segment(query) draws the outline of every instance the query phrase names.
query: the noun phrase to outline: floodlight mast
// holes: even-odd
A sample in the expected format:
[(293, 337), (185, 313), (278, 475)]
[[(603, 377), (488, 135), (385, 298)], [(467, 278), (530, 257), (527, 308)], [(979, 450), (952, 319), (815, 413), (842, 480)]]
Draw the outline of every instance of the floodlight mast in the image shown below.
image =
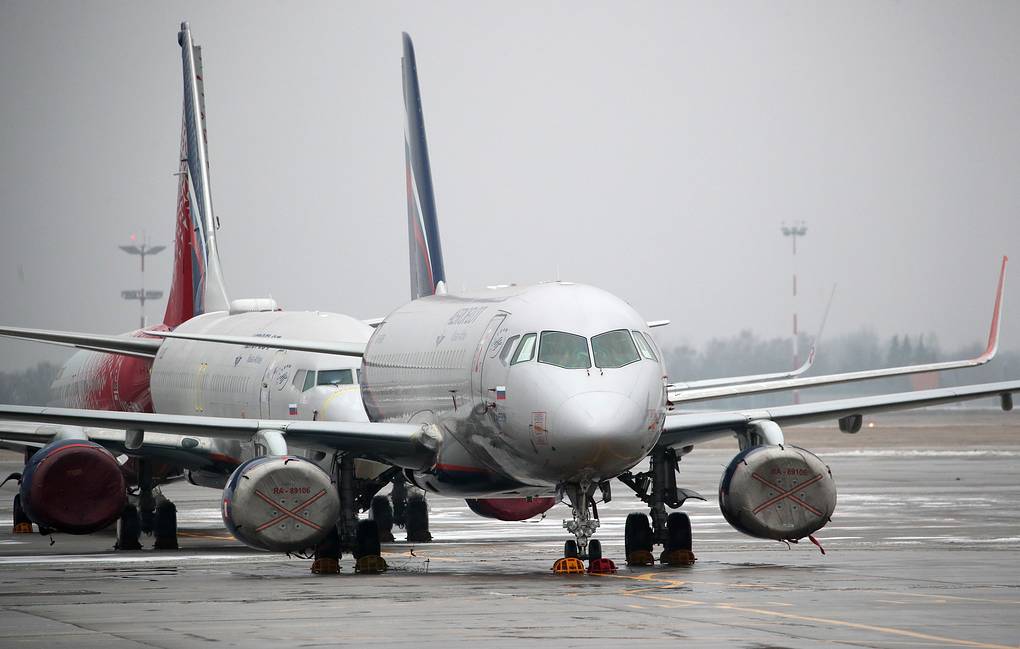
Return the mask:
[(145, 301), (163, 298), (163, 291), (155, 290), (148, 290), (144, 289), (145, 263), (145, 256), (154, 255), (165, 249), (164, 245), (150, 246), (143, 235), (143, 241), (139, 244), (135, 243), (136, 235), (131, 235), (132, 244), (119, 246), (120, 249), (132, 255), (136, 255), (140, 257), (141, 284), (139, 290), (123, 290), (121, 294), (123, 299), (140, 301), (140, 328), (146, 328)]
[[(796, 262), (797, 244), (797, 238), (805, 236), (807, 231), (805, 222), (801, 220), (788, 225), (784, 222), (780, 225), (784, 237), (790, 237), (792, 241), (793, 269), (792, 282), (793, 312), (792, 326), (793, 340), (793, 366), (794, 370), (800, 366), (798, 317), (797, 312), (797, 267)], [(793, 390), (793, 403), (799, 403), (799, 391)]]

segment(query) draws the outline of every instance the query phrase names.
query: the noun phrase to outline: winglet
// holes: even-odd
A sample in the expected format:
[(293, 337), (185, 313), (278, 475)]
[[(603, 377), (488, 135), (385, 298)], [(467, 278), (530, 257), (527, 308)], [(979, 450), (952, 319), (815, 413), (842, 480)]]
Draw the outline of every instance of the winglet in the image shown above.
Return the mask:
[(992, 318), (987, 346), (985, 350), (978, 359), (982, 363), (991, 360), (995, 355), (997, 351), (1002, 313), (1001, 308), (1004, 290), (1005, 274), (1008, 260), (1008, 256), (1003, 256)]

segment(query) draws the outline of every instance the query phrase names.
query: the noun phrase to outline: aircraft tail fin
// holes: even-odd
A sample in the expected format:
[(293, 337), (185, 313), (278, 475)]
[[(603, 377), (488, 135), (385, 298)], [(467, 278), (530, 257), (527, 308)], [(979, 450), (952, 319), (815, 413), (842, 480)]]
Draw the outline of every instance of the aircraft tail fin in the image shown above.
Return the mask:
[(204, 100), (204, 87), (200, 48), (193, 45), (188, 24), (182, 23), (178, 38), (182, 51), (184, 94), (182, 131), (173, 278), (164, 321), (167, 326), (172, 328), (193, 317), (206, 312), (224, 310), (230, 307), (223, 279), (216, 240), (217, 221), (212, 210)]
[(411, 297), (414, 299), (444, 291), (446, 280), (442, 254), (420, 92), (413, 44), (409, 35), (403, 33), (402, 73), (405, 114), (405, 149), (409, 244)]

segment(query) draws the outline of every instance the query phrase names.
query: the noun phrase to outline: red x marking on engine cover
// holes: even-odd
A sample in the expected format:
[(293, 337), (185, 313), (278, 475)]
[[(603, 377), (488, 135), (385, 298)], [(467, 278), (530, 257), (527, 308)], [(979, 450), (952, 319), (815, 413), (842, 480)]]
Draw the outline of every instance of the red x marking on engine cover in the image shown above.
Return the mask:
[(276, 509), (282, 512), (257, 528), (256, 531), (262, 531), (287, 518), (291, 518), (317, 530), (321, 529), (320, 526), (308, 520), (296, 513), (296, 512), (310, 505), (325, 495), (326, 491), (323, 489), (313, 496), (304, 502), (298, 505), (292, 510), (286, 508), (261, 492), (256, 489), (255, 493), (258, 497)]
[(773, 489), (779, 493), (775, 496), (770, 498), (753, 510), (753, 513), (756, 514), (770, 506), (786, 499), (790, 499), (816, 515), (820, 517), (824, 514), (793, 494), (819, 481), (824, 477), (820, 474), (816, 475), (812, 478), (786, 491), (756, 473), (751, 473), (753, 478)]

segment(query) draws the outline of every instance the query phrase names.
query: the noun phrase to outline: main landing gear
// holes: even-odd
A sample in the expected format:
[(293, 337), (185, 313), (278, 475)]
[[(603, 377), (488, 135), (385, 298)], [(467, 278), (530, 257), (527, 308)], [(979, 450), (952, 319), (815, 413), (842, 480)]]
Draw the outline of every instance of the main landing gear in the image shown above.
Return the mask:
[(648, 471), (634, 474), (629, 471), (619, 476), (620, 481), (630, 487), (641, 500), (649, 505), (651, 524), (649, 526), (649, 516), (643, 513), (632, 513), (627, 517), (625, 531), (625, 548), (628, 566), (645, 566), (654, 564), (653, 545), (663, 545), (663, 551), (658, 559), (661, 563), (672, 566), (689, 565), (694, 563), (690, 520), (686, 513), (674, 512), (667, 515), (666, 508), (677, 509), (689, 498), (706, 499), (694, 491), (677, 487), (676, 482), (680, 456), (674, 448), (655, 448), (650, 456), (650, 466)]
[(125, 506), (117, 525), (117, 538), (114, 549), (121, 550), (138, 550), (142, 548), (140, 537), (142, 533), (154, 536), (154, 550), (178, 550), (176, 508), (174, 504), (163, 496), (153, 481), (151, 461), (142, 459), (137, 460), (137, 493), (129, 493), (129, 504)]
[(611, 499), (608, 482), (597, 484), (590, 481), (567, 484), (564, 488), (564, 493), (571, 507), (572, 519), (563, 521), (563, 527), (576, 538), (565, 542), (564, 557), (555, 562), (553, 571), (558, 574), (584, 574), (585, 570), (582, 560), (586, 559), (590, 562), (587, 572), (594, 574), (614, 573), (617, 568), (612, 561), (603, 557), (600, 541), (591, 538), (599, 526), (598, 514), (594, 499), (595, 489), (601, 489), (604, 503)]
[[(381, 556), (381, 543), (394, 541), (392, 528), (395, 523), (406, 528), (408, 542), (429, 542), (432, 538), (428, 528), (428, 512), (424, 494), (415, 491), (409, 494), (403, 477), (397, 468), (391, 468), (372, 478), (360, 478), (356, 476), (354, 459), (347, 455), (338, 455), (334, 461), (334, 472), (340, 497), (340, 516), (337, 526), (315, 549), (312, 572), (318, 574), (339, 574), (339, 560), (343, 552), (349, 552), (356, 560), (356, 571), (360, 573), (380, 573), (388, 568)], [(393, 486), (392, 499), (376, 494), (392, 480)], [(370, 511), (369, 519), (359, 520), (358, 514), (363, 511)]]
[(394, 524), (405, 529), (408, 543), (424, 543), (431, 542), (433, 538), (429, 530), (428, 509), (424, 493), (413, 488), (408, 488), (406, 478), (399, 472), (393, 476), (390, 496), (378, 495), (372, 499), (371, 517), (378, 522), (381, 542), (395, 542), (392, 529)]
[[(13, 520), (12, 533), (17, 534), (32, 533), (33, 530), (31, 521), (25, 513), (23, 507), (21, 506), (20, 493), (14, 495), (13, 502)], [(22, 477), (20, 473), (12, 473), (3, 480), (0, 484), (1, 486), (11, 480), (15, 480), (20, 486)]]

